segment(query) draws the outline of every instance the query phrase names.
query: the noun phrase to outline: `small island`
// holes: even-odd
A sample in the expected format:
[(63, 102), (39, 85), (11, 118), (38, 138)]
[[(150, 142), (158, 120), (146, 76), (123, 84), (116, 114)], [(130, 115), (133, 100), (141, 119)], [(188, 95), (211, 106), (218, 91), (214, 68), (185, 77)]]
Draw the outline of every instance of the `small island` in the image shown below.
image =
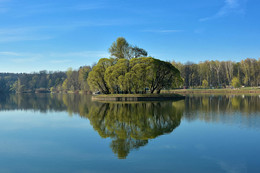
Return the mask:
[(108, 95), (94, 95), (92, 96), (92, 100), (97, 101), (166, 101), (171, 100), (175, 101), (184, 99), (186, 97), (178, 94), (110, 94)]
[(147, 57), (147, 53), (144, 49), (134, 46), (129, 45), (125, 39), (120, 37), (112, 45), (109, 50), (111, 54), (114, 58), (101, 58), (89, 74), (87, 80), (91, 90), (103, 95), (94, 95), (91, 99), (102, 101), (155, 101), (170, 100), (183, 99), (184, 97), (178, 94), (160, 94), (163, 89), (167, 89), (179, 87), (182, 85), (182, 79), (179, 70), (173, 66), (170, 62), (163, 61), (152, 57)]

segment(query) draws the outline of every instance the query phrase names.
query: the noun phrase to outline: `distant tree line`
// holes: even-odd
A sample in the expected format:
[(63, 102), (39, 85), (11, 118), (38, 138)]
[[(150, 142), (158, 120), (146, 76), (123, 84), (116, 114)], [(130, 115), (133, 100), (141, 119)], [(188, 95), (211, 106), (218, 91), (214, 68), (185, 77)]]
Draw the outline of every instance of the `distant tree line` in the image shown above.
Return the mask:
[(0, 94), (1, 92), (5, 93), (10, 91), (12, 85), (16, 82), (18, 78), (18, 74), (10, 73), (0, 73)]
[(53, 72), (41, 71), (38, 73), (16, 73), (18, 74), (10, 73), (0, 73), (0, 92), (14, 92), (19, 93), (50, 92), (48, 91), (56, 92), (79, 91), (79, 90), (89, 92), (89, 87), (87, 83), (88, 72), (92, 70), (90, 66), (85, 66), (80, 68), (77, 70), (73, 70), (70, 68), (65, 72)]
[(205, 88), (209, 87), (220, 88), (224, 88), (228, 86), (232, 86), (237, 88), (241, 86), (251, 87), (260, 85), (260, 57), (258, 60), (248, 58), (239, 62), (227, 61), (207, 61), (201, 62), (197, 64), (189, 62), (185, 64), (179, 63), (173, 61), (172, 63), (176, 68), (180, 70), (181, 76), (183, 79), (183, 85), (186, 87), (191, 87), (196, 88), (201, 87)]

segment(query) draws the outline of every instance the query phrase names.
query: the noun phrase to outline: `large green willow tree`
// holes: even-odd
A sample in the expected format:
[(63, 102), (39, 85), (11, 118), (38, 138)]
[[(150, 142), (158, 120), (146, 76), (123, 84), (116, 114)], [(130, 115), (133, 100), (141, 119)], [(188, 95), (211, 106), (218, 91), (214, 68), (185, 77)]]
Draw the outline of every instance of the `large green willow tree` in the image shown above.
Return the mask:
[(147, 88), (149, 88), (151, 94), (157, 91), (158, 95), (163, 88), (171, 88), (176, 81), (180, 81), (180, 74), (179, 70), (174, 67), (171, 63), (162, 61), (151, 57), (141, 57), (139, 58), (134, 58), (130, 60), (126, 59), (117, 59), (109, 58), (111, 59), (104, 58), (100, 59), (97, 64), (89, 74), (88, 82), (92, 90), (98, 90), (105, 94), (112, 93), (146, 93)]
[(151, 57), (147, 57), (147, 52), (143, 49), (136, 46), (131, 46), (123, 37), (119, 37), (116, 41), (112, 43), (111, 47), (109, 49), (111, 56), (116, 58), (103, 58), (99, 60), (99, 61), (89, 74), (87, 81), (93, 91), (100, 91), (105, 94), (114, 93), (146, 93), (147, 89), (149, 89), (151, 94), (155, 92), (155, 91), (159, 94), (162, 89), (171, 87), (181, 85), (182, 81), (179, 70), (172, 65), (171, 63), (162, 61)]

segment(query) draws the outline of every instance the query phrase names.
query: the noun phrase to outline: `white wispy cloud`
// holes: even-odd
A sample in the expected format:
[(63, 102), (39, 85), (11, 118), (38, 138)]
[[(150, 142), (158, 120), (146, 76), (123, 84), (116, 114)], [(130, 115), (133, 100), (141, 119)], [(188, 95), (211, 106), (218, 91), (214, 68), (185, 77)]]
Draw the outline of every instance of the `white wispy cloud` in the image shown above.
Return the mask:
[(84, 57), (88, 58), (86, 57), (93, 58), (91, 57), (100, 58), (107, 57), (110, 55), (105, 51), (80, 51), (78, 52), (65, 52), (59, 53), (61, 52), (50, 53), (49, 56), (52, 57), (58, 57), (62, 58), (71, 57)]
[(10, 60), (14, 63), (29, 63), (34, 62), (38, 60), (38, 58), (34, 57), (30, 57), (32, 58), (15, 58)]
[(26, 57), (28, 58), (29, 57), (36, 57), (38, 58), (42, 56), (42, 54), (38, 53), (23, 52), (19, 52), (5, 51), (1, 51), (0, 53), (0, 57), (4, 57), (8, 58), (12, 57), (17, 58), (23, 57), (27, 58)]
[(13, 63), (19, 64), (22, 63), (29, 63), (39, 61), (37, 60), (43, 59), (43, 55), (41, 54), (36, 53), (20, 52), (3, 51), (1, 52), (0, 53), (0, 59), (6, 59)]
[(224, 3), (224, 5), (218, 12), (211, 16), (199, 19), (199, 21), (203, 22), (206, 21), (219, 18), (226, 16), (230, 14), (241, 14), (245, 13), (244, 7), (247, 0), (225, 0)]
[(66, 60), (53, 60), (49, 61), (50, 63), (55, 64), (68, 63), (73, 61), (69, 59), (64, 59)]
[(43, 34), (40, 32), (47, 28), (45, 27), (7, 27), (9, 28), (4, 28), (0, 29), (0, 42), (9, 42), (20, 41), (37, 40), (48, 40), (53, 38), (53, 36), (44, 34)]
[(109, 57), (108, 53), (104, 51), (88, 51), (68, 52), (60, 52), (40, 53), (35, 53), (21, 52), (17, 52), (4, 51), (0, 52), (0, 59), (8, 59), (10, 62), (15, 63), (21, 63), (40, 62), (46, 62), (46, 59), (49, 63), (54, 64), (69, 63), (74, 61), (72, 60), (76, 58), (79, 59), (96, 59), (100, 58)]
[(1, 55), (8, 56), (19, 56), (19, 54), (15, 52), (11, 52), (5, 51), (7, 52), (0, 52), (0, 57)]
[(168, 29), (164, 30), (143, 30), (143, 32), (147, 32), (160, 33), (172, 33), (183, 32), (183, 30), (175, 30), (171, 29)]
[(50, 36), (6, 36), (1, 38), (0, 37), (0, 42), (10, 42), (25, 41), (31, 41), (44, 40), (48, 40), (54, 38)]
[[(74, 30), (81, 27), (97, 27), (112, 26), (133, 25), (139, 23), (136, 21), (121, 19), (108, 19), (106, 20), (98, 20), (94, 21), (90, 20), (80, 21), (74, 21), (68, 24), (66, 23), (55, 24), (53, 25), (49, 24), (40, 26), (22, 26), (24, 27), (17, 26), (13, 26), (5, 27), (0, 29), (0, 42), (8, 42), (25, 41), (46, 40), (48, 40), (53, 39), (57, 37), (61, 34)], [(166, 32), (172, 32), (174, 31), (168, 30), (163, 31)]]

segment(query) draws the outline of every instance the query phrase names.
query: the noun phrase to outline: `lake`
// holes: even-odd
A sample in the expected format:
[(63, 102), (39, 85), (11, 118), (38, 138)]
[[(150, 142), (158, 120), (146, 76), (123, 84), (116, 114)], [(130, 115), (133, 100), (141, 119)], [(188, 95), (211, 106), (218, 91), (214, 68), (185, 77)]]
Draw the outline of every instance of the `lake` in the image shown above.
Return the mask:
[(130, 172), (206, 172), (222, 172), (233, 173), (260, 172), (260, 95), (188, 95), (185, 100), (175, 101), (153, 102), (121, 102), (113, 103), (91, 102), (91, 96), (71, 94), (30, 94), (14, 95), (0, 95), (0, 172), (56, 172)]

